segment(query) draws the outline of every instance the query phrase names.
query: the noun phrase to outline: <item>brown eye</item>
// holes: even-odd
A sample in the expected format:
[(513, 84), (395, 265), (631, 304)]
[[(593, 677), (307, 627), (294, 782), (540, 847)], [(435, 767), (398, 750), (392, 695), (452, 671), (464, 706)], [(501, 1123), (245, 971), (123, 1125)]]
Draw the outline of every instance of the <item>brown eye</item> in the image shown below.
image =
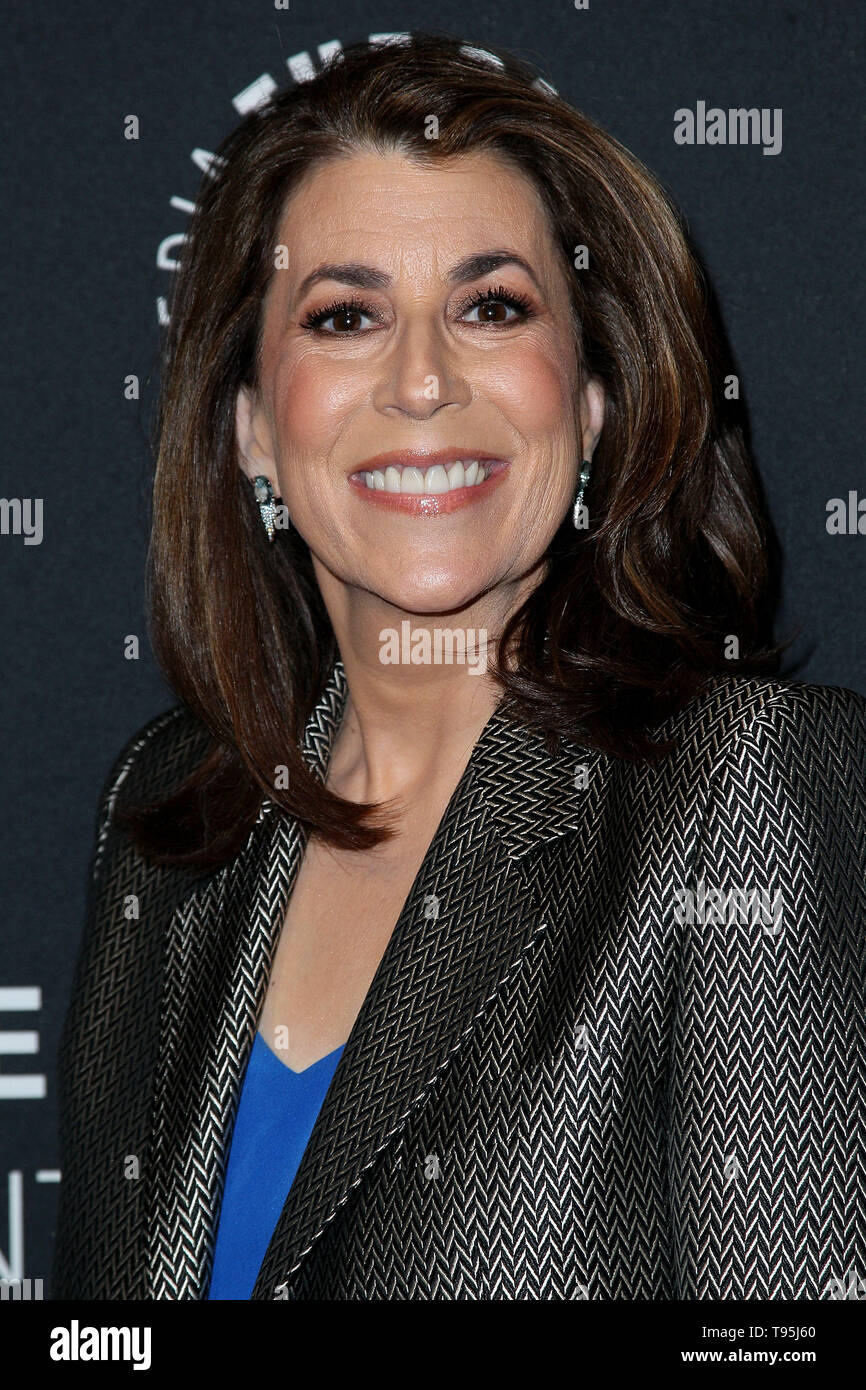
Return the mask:
[(479, 312), (479, 321), (486, 322), (507, 322), (507, 306), (501, 301), (491, 301), (478, 306)]
[(328, 336), (348, 336), (364, 331), (363, 324), (364, 320), (379, 321), (376, 312), (367, 305), (351, 300), (340, 300), (308, 314), (300, 320), (300, 327)]
[(359, 328), (364, 315), (357, 309), (349, 307), (335, 311), (330, 317), (334, 326), (333, 331), (338, 333), (355, 331)]
[(467, 306), (463, 315), (468, 321), (478, 324), (496, 326), (507, 326), (529, 317), (531, 313), (529, 304), (505, 291), (487, 291)]

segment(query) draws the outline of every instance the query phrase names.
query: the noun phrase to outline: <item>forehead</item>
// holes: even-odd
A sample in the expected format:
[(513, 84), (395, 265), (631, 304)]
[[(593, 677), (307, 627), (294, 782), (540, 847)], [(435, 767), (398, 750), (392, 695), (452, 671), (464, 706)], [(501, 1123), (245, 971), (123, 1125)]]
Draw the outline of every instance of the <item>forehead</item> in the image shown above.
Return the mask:
[(508, 247), (531, 259), (539, 274), (552, 277), (557, 256), (544, 206), (530, 178), (493, 153), (485, 151), (457, 156), (441, 162), (422, 164), (396, 152), (356, 151), (313, 168), (286, 202), (279, 224), (278, 242), (288, 247), (290, 278), (298, 282), (316, 263), (362, 259), (395, 274), (444, 271), (463, 255), (495, 247)]

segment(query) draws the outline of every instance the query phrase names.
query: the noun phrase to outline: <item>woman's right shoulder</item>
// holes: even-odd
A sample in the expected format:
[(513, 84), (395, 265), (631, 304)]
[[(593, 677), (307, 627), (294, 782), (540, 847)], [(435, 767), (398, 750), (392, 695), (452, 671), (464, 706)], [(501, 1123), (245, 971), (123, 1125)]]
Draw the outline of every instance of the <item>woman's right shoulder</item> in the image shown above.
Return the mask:
[(183, 705), (177, 705), (171, 709), (153, 717), (129, 737), (115, 758), (103, 790), (103, 799), (121, 795), (123, 801), (158, 799), (177, 787), (201, 760), (210, 745), (212, 737), (206, 727)]
[(113, 760), (99, 796), (92, 872), (95, 877), (104, 851), (115, 807), (160, 800), (176, 789), (203, 759), (213, 741), (209, 731), (184, 705), (177, 705), (149, 720), (127, 739)]

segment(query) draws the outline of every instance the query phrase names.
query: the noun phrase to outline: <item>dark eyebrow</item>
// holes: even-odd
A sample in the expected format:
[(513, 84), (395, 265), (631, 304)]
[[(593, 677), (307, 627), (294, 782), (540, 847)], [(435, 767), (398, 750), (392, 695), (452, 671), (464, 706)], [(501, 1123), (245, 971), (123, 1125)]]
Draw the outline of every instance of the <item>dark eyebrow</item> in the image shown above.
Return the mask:
[(516, 253), (506, 250), (496, 250), (476, 254), (466, 258), (451, 269), (448, 277), (451, 284), (461, 284), (471, 281), (509, 264), (517, 265), (523, 269), (541, 292), (541, 286), (537, 276), (528, 262)]
[(386, 273), (360, 263), (327, 263), (319, 266), (302, 281), (294, 298), (297, 303), (314, 284), (322, 280), (331, 280), (366, 289), (386, 288), (391, 282), (391, 277)]
[[(392, 282), (392, 278), (386, 273), (362, 263), (326, 263), (319, 266), (302, 280), (295, 297), (295, 303), (299, 302), (312, 286), (322, 280), (330, 280), (364, 289), (386, 289)], [(459, 262), (449, 271), (448, 281), (455, 285), (469, 282), (508, 264), (516, 265), (522, 268), (540, 291), (541, 287), (538, 278), (529, 263), (517, 254), (507, 250), (495, 250), (472, 255)]]

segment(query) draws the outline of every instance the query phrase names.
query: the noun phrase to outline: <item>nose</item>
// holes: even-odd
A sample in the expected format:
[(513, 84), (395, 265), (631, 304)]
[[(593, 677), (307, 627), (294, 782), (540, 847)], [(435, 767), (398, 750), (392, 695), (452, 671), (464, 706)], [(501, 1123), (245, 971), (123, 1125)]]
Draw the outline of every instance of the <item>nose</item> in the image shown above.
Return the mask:
[(381, 375), (374, 392), (374, 405), (382, 412), (397, 413), (421, 420), (427, 419), (447, 405), (465, 406), (471, 399), (471, 388), (462, 370), (454, 348), (444, 340), (441, 330), (425, 316), (420, 315), (403, 323), (395, 338), (390, 350), (381, 361)]

